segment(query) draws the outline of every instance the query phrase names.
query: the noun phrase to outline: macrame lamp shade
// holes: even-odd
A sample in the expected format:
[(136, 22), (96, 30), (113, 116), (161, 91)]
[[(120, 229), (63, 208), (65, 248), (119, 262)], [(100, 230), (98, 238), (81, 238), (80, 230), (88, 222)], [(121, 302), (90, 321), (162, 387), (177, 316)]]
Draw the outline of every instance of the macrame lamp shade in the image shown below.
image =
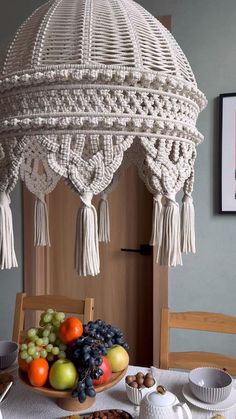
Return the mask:
[[(206, 104), (205, 96), (199, 91), (189, 63), (173, 37), (158, 20), (132, 0), (57, 0), (47, 2), (36, 10), (18, 30), (8, 50), (0, 68), (0, 263), (2, 268), (10, 268), (17, 265), (14, 249), (13, 229), (9, 195), (20, 176), (30, 191), (36, 196), (35, 213), (35, 245), (50, 245), (47, 211), (45, 196), (53, 190), (61, 176), (79, 194), (82, 202), (77, 221), (77, 253), (76, 267), (80, 275), (96, 275), (99, 271), (98, 231), (96, 210), (92, 204), (92, 195), (101, 194), (99, 235), (101, 240), (109, 241), (107, 194), (112, 190), (123, 169), (131, 162), (137, 165), (141, 177), (154, 196), (153, 229), (151, 242), (158, 245), (158, 262), (172, 266), (181, 264), (181, 252), (195, 251), (194, 226), (194, 210), (191, 196), (193, 187), (195, 150), (203, 138), (196, 128), (197, 116)], [(180, 189), (184, 190), (182, 217), (181, 221), (175, 196)]]

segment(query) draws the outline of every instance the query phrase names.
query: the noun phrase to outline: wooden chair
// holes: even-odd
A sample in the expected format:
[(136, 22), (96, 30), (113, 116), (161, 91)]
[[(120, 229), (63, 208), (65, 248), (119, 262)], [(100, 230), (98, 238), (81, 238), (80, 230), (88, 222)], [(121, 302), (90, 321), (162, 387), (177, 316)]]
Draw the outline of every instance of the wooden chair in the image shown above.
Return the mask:
[(22, 336), (24, 336), (25, 310), (31, 310), (35, 311), (38, 310), (43, 311), (51, 308), (57, 311), (73, 314), (81, 315), (83, 323), (87, 323), (88, 321), (93, 320), (94, 310), (94, 298), (87, 298), (84, 300), (77, 300), (66, 297), (55, 295), (28, 296), (24, 293), (18, 293), (16, 296), (15, 312), (14, 316), (13, 333), (12, 338), (14, 341), (19, 343)]
[(202, 312), (170, 312), (168, 308), (163, 308), (161, 315), (161, 331), (160, 354), (160, 368), (165, 369), (173, 368), (180, 369), (185, 369), (189, 370), (201, 366), (211, 366), (226, 369), (231, 375), (236, 375), (236, 358), (226, 355), (210, 352), (169, 352), (169, 335), (170, 329), (186, 329), (221, 333), (228, 334), (236, 334), (236, 317), (221, 314)]

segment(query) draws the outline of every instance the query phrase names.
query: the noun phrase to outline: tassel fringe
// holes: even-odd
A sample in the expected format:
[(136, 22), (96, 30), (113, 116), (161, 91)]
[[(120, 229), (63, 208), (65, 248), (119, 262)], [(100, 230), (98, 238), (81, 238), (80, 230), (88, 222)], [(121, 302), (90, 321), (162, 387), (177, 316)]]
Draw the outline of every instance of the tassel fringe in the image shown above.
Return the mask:
[(35, 204), (34, 217), (34, 245), (37, 246), (45, 246), (49, 245), (50, 247), (49, 225), (48, 213), (47, 204), (45, 201), (45, 196), (42, 194), (41, 196), (36, 198)]
[(85, 276), (90, 275), (94, 276), (100, 273), (100, 268), (99, 248), (98, 241), (98, 224), (96, 208), (91, 204), (92, 198), (92, 193), (87, 193), (81, 196), (82, 204), (78, 212), (77, 221), (76, 241), (75, 256), (75, 266), (77, 271), (80, 276)]
[(179, 206), (174, 197), (170, 197), (166, 197), (166, 202), (165, 206), (163, 210), (162, 233), (162, 239), (161, 243), (160, 250), (157, 255), (157, 261), (160, 265), (171, 266), (182, 265), (182, 261), (180, 239), (180, 221)]
[(101, 198), (99, 203), (98, 212), (98, 221), (99, 219), (98, 234), (99, 242), (103, 242), (107, 243), (110, 242), (110, 225), (109, 208), (109, 204), (107, 198), (107, 194), (101, 194)]
[(183, 202), (181, 213), (181, 249), (183, 253), (190, 253), (190, 252), (194, 253), (196, 252), (195, 243), (195, 215), (193, 201), (192, 197), (189, 195), (185, 194), (182, 202)]
[(10, 207), (10, 198), (8, 194), (4, 192), (0, 192), (0, 263), (1, 269), (10, 269), (18, 266), (14, 248), (14, 239), (13, 228), (12, 215)]
[(152, 233), (150, 241), (150, 245), (156, 245), (161, 242), (162, 228), (162, 224), (161, 220), (162, 216), (162, 195), (159, 194), (153, 197), (153, 205), (152, 224)]

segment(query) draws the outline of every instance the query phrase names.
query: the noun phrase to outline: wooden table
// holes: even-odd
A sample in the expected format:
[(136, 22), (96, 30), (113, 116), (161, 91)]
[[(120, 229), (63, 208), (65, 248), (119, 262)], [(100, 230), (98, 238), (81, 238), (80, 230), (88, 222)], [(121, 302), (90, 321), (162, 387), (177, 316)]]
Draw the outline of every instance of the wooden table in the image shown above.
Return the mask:
[[(30, 390), (16, 379), (16, 382), (5, 401), (0, 405), (3, 419), (57, 419), (65, 417), (69, 414), (57, 406), (54, 399), (50, 399), (40, 395)], [(125, 388), (124, 379), (112, 388), (96, 396), (96, 402), (93, 406), (93, 410), (99, 410), (113, 408), (117, 408), (125, 410), (135, 417), (137, 417), (138, 413), (137, 409), (131, 404), (127, 398)], [(154, 368), (152, 370), (159, 384), (163, 384), (169, 390), (175, 393), (180, 401), (185, 401), (182, 392), (183, 385), (188, 382), (188, 374), (183, 372), (160, 370)], [(197, 408), (188, 403), (193, 415), (193, 419), (211, 419), (216, 413)], [(236, 419), (236, 407), (222, 413), (226, 419)], [(130, 366), (127, 374), (134, 374), (139, 371), (145, 372), (150, 371), (146, 368)], [(17, 378), (17, 371), (14, 371), (14, 374)]]

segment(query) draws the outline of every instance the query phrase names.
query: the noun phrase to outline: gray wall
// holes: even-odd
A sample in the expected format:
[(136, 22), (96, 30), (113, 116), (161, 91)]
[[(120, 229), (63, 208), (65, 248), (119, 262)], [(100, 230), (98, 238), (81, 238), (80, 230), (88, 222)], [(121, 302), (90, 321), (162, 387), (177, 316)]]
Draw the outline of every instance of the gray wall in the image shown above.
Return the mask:
[[(169, 304), (172, 310), (197, 310), (216, 311), (236, 315), (235, 297), (236, 293), (236, 241), (236, 216), (217, 215), (215, 211), (216, 191), (218, 182), (217, 167), (218, 117), (216, 99), (220, 93), (236, 91), (236, 9), (235, 0), (143, 0), (139, 0), (154, 16), (172, 14), (172, 31), (176, 39), (188, 58), (197, 79), (199, 87), (207, 96), (209, 103), (207, 108), (201, 115), (198, 122), (198, 128), (205, 136), (205, 141), (198, 149), (198, 157), (196, 163), (196, 179), (194, 191), (194, 196), (196, 212), (196, 225), (197, 255), (184, 257), (184, 266), (170, 270), (170, 299)], [(34, 9), (45, 1), (33, 0), (0, 0), (0, 50), (4, 47), (14, 33), (17, 27), (30, 13)], [(22, 263), (20, 268), (0, 273), (1, 292), (0, 297), (0, 338), (10, 336), (9, 321), (12, 317), (15, 293), (22, 288)], [(22, 236), (20, 187), (19, 184), (12, 196), (12, 208), (14, 213), (14, 224), (16, 240), (16, 249), (19, 263), (22, 259)], [(216, 335), (216, 339), (207, 341), (207, 348), (210, 344), (218, 350), (224, 349), (230, 353), (234, 353), (233, 343), (228, 340), (221, 343)], [(173, 343), (176, 349), (181, 345), (183, 336), (175, 335)], [(194, 335), (191, 339), (187, 339), (189, 344), (203, 341)]]
[[(19, 181), (17, 186), (11, 196), (12, 201), (11, 206), (13, 215), (15, 242), (16, 253), (19, 267), (15, 269), (0, 271), (0, 339), (6, 339), (11, 338), (12, 332), (12, 326), (16, 293), (22, 291), (23, 283), (23, 247), (22, 224), (22, 206), (21, 185)], [(14, 35), (17, 28), (28, 16), (35, 8), (44, 3), (44, 1), (28, 0), (24, 0), (20, 1), (16, 0), (0, 0), (0, 54), (4, 50)]]
[[(194, 196), (196, 215), (196, 232), (197, 254), (184, 257), (184, 266), (170, 269), (170, 288), (169, 305), (172, 310), (197, 310), (214, 311), (236, 315), (236, 306), (235, 302), (236, 290), (236, 215), (223, 215), (217, 214), (216, 209), (218, 182), (218, 106), (217, 96), (221, 93), (236, 92), (236, 5), (235, 0), (159, 0), (155, 2), (151, 0), (146, 0), (141, 2), (154, 16), (172, 14), (172, 32), (190, 62), (200, 88), (206, 95), (209, 103), (207, 109), (203, 111), (199, 118), (198, 127), (205, 137), (204, 143), (198, 147), (198, 155), (195, 166), (196, 172), (194, 192)], [(184, 334), (179, 332), (172, 336), (173, 346), (177, 350), (182, 346), (184, 338), (190, 349), (197, 344), (199, 348), (205, 348), (213, 350), (224, 350), (230, 354), (236, 354), (236, 340), (232, 338), (220, 340), (218, 335), (213, 338), (206, 336), (206, 344), (201, 336), (192, 333)]]

